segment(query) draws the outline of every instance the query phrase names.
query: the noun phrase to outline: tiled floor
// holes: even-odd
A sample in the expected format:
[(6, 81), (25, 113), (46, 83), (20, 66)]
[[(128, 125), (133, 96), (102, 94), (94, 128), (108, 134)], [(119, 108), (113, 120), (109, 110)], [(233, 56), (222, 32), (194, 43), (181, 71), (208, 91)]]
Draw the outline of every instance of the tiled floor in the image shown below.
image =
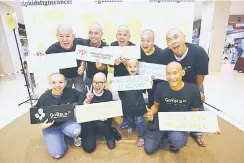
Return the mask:
[[(233, 66), (227, 64), (223, 66), (222, 73), (217, 73), (208, 75), (205, 80), (204, 85), (205, 89), (206, 101), (209, 104), (223, 111), (223, 113), (217, 112), (220, 116), (229, 122), (233, 124), (244, 131), (244, 102), (242, 101), (244, 97), (244, 73), (240, 73), (233, 71)], [(17, 105), (28, 98), (26, 87), (24, 85), (24, 79), (20, 79), (13, 81), (0, 81), (0, 128), (3, 127), (28, 111), (30, 107), (30, 104), (24, 104), (20, 106)], [(210, 109), (212, 107), (205, 106)]]

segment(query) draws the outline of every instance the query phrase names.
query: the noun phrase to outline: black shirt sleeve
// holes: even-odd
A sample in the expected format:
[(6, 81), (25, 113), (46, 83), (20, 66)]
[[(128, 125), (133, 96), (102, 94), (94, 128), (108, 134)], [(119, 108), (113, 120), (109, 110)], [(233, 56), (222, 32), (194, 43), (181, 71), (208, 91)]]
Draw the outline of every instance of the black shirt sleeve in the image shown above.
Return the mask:
[(192, 100), (192, 106), (190, 107), (195, 108), (202, 108), (203, 106), (203, 104), (201, 100), (199, 88), (198, 89), (196, 85), (192, 85), (192, 90), (193, 94), (192, 97), (193, 95)]
[(208, 74), (208, 70), (209, 58), (207, 54), (203, 48), (199, 46), (198, 46), (196, 50), (197, 50), (196, 53), (198, 53), (196, 60), (196, 74), (199, 75), (206, 75)]
[(158, 103), (160, 103), (160, 98), (162, 90), (161, 87), (161, 83), (157, 85), (154, 93), (154, 101)]
[(87, 90), (86, 89), (81, 92), (77, 91), (76, 90), (77, 101), (78, 106), (79, 105), (83, 105), (83, 101), (84, 102), (86, 98)]
[(44, 104), (47, 98), (48, 94), (48, 92), (45, 92), (45, 93), (41, 95), (37, 102), (36, 107), (41, 107), (45, 105), (46, 104)]
[(54, 44), (53, 44), (47, 49), (45, 53), (48, 54), (57, 53), (55, 44), (58, 44), (56, 43)]

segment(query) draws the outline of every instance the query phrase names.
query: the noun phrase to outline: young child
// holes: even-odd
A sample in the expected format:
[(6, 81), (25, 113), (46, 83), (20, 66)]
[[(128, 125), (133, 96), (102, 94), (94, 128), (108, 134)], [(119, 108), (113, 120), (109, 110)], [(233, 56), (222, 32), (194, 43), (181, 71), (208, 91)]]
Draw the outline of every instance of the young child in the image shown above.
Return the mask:
[[(145, 90), (132, 90), (128, 91), (121, 91), (121, 98), (123, 111), (123, 115), (127, 117), (129, 124), (128, 130), (128, 134), (132, 134), (133, 131), (136, 131), (136, 127), (138, 130), (138, 140), (137, 145), (138, 147), (142, 147), (144, 144), (144, 140), (145, 124), (143, 115), (146, 113), (146, 107), (145, 102), (143, 96), (143, 91)], [(138, 60), (134, 59), (131, 59), (127, 61), (126, 67), (129, 73), (129, 75), (138, 75), (139, 65), (139, 64)]]

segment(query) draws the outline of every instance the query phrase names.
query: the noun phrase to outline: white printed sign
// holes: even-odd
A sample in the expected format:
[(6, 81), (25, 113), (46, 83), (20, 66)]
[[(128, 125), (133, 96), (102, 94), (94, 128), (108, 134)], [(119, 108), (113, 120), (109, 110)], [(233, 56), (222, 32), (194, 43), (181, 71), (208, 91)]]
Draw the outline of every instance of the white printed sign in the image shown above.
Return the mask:
[(139, 69), (139, 74), (147, 74), (151, 76), (154, 75), (156, 79), (164, 80), (168, 80), (166, 78), (166, 65), (154, 64), (150, 63), (140, 62)]
[(100, 120), (115, 117), (122, 116), (123, 114), (121, 101), (119, 99), (118, 101), (114, 101), (98, 103), (83, 105), (77, 105), (75, 108), (75, 112), (77, 123), (90, 122), (88, 121)]
[(202, 132), (214, 132), (219, 131), (217, 116), (216, 114), (210, 111), (194, 111), (192, 112), (160, 112), (158, 113), (159, 123), (159, 127), (161, 131), (183, 131)]
[(59, 72), (59, 69), (74, 67), (77, 67), (76, 54), (75, 52), (67, 52), (63, 53), (59, 53), (47, 54), (43, 56), (30, 56), (26, 57), (27, 62), (29, 71), (35, 73), (39, 75), (44, 74), (42, 75), (47, 75), (48, 72)]
[(118, 46), (111, 46), (107, 47), (104, 47), (104, 49), (108, 49), (113, 52), (113, 54), (117, 56), (118, 59), (121, 55), (122, 58), (131, 59), (140, 59), (141, 57), (141, 55), (140, 46), (126, 46), (122, 47)]
[(113, 51), (109, 50), (106, 50), (106, 48), (97, 48), (85, 46), (79, 45), (76, 46), (77, 59), (82, 60), (93, 62), (96, 62), (98, 59), (102, 64), (114, 65), (115, 59), (116, 59), (116, 55), (111, 52)]
[(152, 87), (152, 81), (151, 76), (147, 75), (134, 75), (136, 76), (132, 76), (114, 77), (111, 81), (111, 90), (114, 91), (119, 91), (136, 90), (151, 89)]

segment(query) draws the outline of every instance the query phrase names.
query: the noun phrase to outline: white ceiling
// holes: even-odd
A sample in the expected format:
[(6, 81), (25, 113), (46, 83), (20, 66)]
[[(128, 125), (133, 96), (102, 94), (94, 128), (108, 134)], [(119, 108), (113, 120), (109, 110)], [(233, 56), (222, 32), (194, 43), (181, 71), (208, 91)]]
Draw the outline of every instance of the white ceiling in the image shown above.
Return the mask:
[[(24, 20), (22, 12), (21, 4), (20, 0), (12, 0), (4, 1), (0, 0), (0, 2), (2, 2), (8, 5), (13, 7), (15, 11), (18, 18), (18, 22), (22, 24), (24, 24)], [(230, 15), (244, 15), (244, 1), (240, 1), (231, 0), (232, 2), (231, 1)], [(202, 6), (203, 2), (201, 1), (196, 1), (195, 3), (195, 7), (194, 20), (196, 20), (201, 19), (202, 11)]]

